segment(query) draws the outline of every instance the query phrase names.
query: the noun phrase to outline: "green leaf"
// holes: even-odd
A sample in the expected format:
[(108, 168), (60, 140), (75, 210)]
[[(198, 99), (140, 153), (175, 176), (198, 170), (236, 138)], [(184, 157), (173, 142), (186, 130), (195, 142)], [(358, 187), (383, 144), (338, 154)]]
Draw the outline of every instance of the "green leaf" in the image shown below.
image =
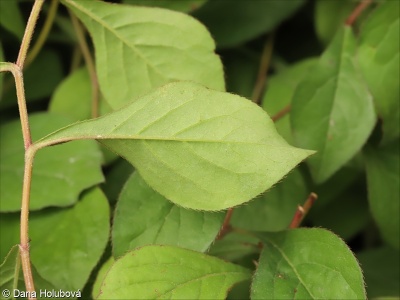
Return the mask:
[[(79, 141), (72, 143), (42, 149), (36, 154), (34, 162), (30, 202), (30, 209), (35, 210), (50, 206), (67, 206), (76, 202), (81, 191), (103, 181), (103, 176), (101, 170), (102, 157), (97, 145), (92, 141)], [(24, 149), (20, 121), (16, 120), (1, 126), (0, 135), (0, 188), (0, 211), (4, 212), (19, 211), (21, 207), (22, 186), (24, 165)], [(46, 113), (31, 114), (30, 123), (33, 141), (56, 129), (71, 123), (69, 119), (58, 115)]]
[[(51, 95), (58, 84), (62, 80), (63, 76), (61, 60), (55, 51), (43, 49), (39, 54), (35, 60), (24, 70), (24, 85), (27, 101), (32, 102), (39, 101)], [(4, 97), (0, 102), (0, 108), (5, 108), (17, 105), (16, 91), (15, 89), (14, 78), (9, 77), (12, 83), (7, 90), (4, 86)]]
[(18, 6), (18, 1), (2, 1), (1, 5), (0, 14), (0, 23), (2, 26), (21, 40), (23, 36), (25, 26), (23, 18)]
[(217, 46), (222, 48), (227, 47), (233, 47), (248, 41), (264, 33), (272, 30), (289, 17), (306, 2), (302, 0), (280, 1), (282, 0), (256, 1), (219, 1), (211, 0), (199, 9), (194, 12), (194, 16), (207, 26), (217, 43)]
[(116, 109), (136, 98), (140, 95), (171, 81), (184, 80), (193, 81), (218, 90), (224, 90), (224, 82), (222, 65), (218, 56), (214, 54), (214, 43), (204, 26), (189, 16), (184, 14), (157, 8), (123, 6), (96, 1), (80, 1), (64, 0), (63, 2), (78, 16), (88, 29), (93, 39), (95, 47), (97, 72), (102, 93), (112, 108)]
[(286, 229), (290, 223), (298, 206), (303, 204), (308, 195), (306, 184), (299, 170), (295, 169), (281, 182), (260, 197), (255, 199), (248, 204), (239, 207), (234, 210), (231, 221), (231, 224), (236, 227), (248, 230), (261, 231), (278, 231)]
[[(3, 81), (4, 75), (3, 77), (3, 72), (0, 72), (0, 102), (3, 98)], [(3, 62), (4, 60), (3, 45), (2, 47), (1, 39), (0, 42), (0, 62)]]
[(399, 44), (400, 28), (399, 19), (400, 12), (399, 1), (387, 1), (379, 6), (370, 16), (362, 26), (359, 43), (358, 58), (363, 75), (374, 98), (375, 105), (379, 115), (382, 120), (383, 134), (383, 141), (387, 142), (400, 136), (400, 90), (399, 86), (400, 78)]
[(183, 0), (185, 1), (179, 0), (123, 0), (123, 3), (142, 6), (158, 7), (184, 12), (190, 12), (197, 9), (204, 4), (207, 0)]
[(361, 252), (356, 256), (362, 266), (365, 279), (367, 292), (369, 299), (372, 299), (378, 297), (393, 297), (398, 299), (400, 296), (400, 255), (399, 251), (388, 247), (382, 247), (374, 249)]
[(342, 1), (334, 1), (318, 0), (315, 2), (314, 19), (315, 31), (320, 41), (325, 45), (329, 44), (329, 42), (334, 38), (335, 34), (340, 28), (357, 4), (355, 1), (348, 0)]
[(146, 246), (137, 250), (130, 252), (115, 262), (108, 273), (101, 288), (99, 299), (132, 299), (132, 294), (138, 299), (225, 299), (228, 291), (234, 284), (250, 278), (251, 272), (244, 268), (201, 253), (170, 246)]
[(339, 238), (327, 230), (319, 229), (296, 229), (279, 232), (259, 235), (265, 243), (253, 281), (251, 295), (251, 299), (366, 299), (362, 273), (356, 259), (345, 243)]
[[(91, 116), (92, 89), (89, 74), (86, 68), (80, 68), (72, 73), (61, 82), (53, 94), (49, 106), (49, 111), (72, 118), (75, 120), (80, 120), (89, 119)], [(100, 114), (102, 115), (113, 110), (111, 109), (104, 100), (100, 98), (99, 104)]]
[(83, 194), (80, 201), (70, 208), (45, 210), (33, 213), (30, 220), (31, 254), (31, 258), (41, 276), (63, 290), (73, 290), (82, 289), (88, 279), (91, 272), (99, 260), (105, 248), (109, 238), (109, 208), (107, 200), (102, 192), (97, 187)]
[[(22, 271), (20, 259), (19, 245), (14, 245), (9, 252), (3, 263), (0, 266), (0, 289), (2, 292), (0, 299), (6, 299), (25, 298), (25, 284)], [(35, 284), (36, 294), (37, 299), (49, 299), (40, 294), (39, 290), (46, 290), (50, 291), (56, 288), (47, 281), (40, 277), (35, 268), (32, 264), (31, 266), (33, 279)], [(12, 297), (5, 297), (4, 294), (5, 290), (10, 291)]]
[(399, 141), (397, 140), (380, 149), (370, 148), (366, 150), (367, 184), (368, 182), (368, 195), (371, 211), (374, 218), (378, 225), (385, 240), (398, 249), (400, 248), (400, 223), (399, 219), (400, 203), (400, 196), (399, 191), (400, 181), (399, 176), (400, 172)]
[(115, 262), (115, 259), (112, 257), (110, 257), (101, 267), (98, 273), (97, 274), (95, 282), (93, 286), (92, 293), (92, 295), (93, 299), (97, 299), (98, 296), (101, 290), (101, 285), (108, 272), (111, 267)]
[(312, 176), (316, 182), (321, 183), (330, 177), (356, 154), (367, 140), (375, 124), (375, 114), (371, 95), (358, 73), (354, 58), (355, 46), (355, 41), (351, 28), (347, 26), (340, 30), (328, 48), (317, 63), (299, 85), (296, 91), (292, 102), (291, 123), (294, 138), (298, 146), (317, 150), (317, 154), (308, 160)]
[(298, 149), (290, 146), (278, 135), (271, 120), (263, 110), (246, 99), (234, 95), (210, 90), (194, 83), (181, 82), (169, 84), (119, 110), (100, 118), (77, 123), (49, 135), (40, 141), (39, 146), (75, 139), (96, 139), (132, 163), (150, 186), (166, 198), (183, 207), (206, 210), (220, 210), (246, 202), (276, 183), (301, 161), (310, 155), (313, 151)]
[[(120, 195), (114, 216), (113, 231), (112, 230), (113, 253), (115, 257), (121, 256), (128, 251), (144, 245), (156, 244), (171, 245), (196, 251), (204, 252), (208, 249), (218, 233), (222, 225), (224, 218), (224, 213), (208, 212), (202, 212), (184, 209), (175, 205), (149, 187), (136, 171), (126, 183)], [(130, 225), (135, 223), (135, 227)]]
[[(280, 112), (286, 107), (291, 104), (294, 93), (298, 85), (304, 77), (309, 72), (310, 68), (316, 64), (317, 59), (313, 58), (310, 58), (299, 62), (270, 77), (269, 77), (267, 89), (262, 100), (262, 106), (267, 113), (271, 116), (273, 116)], [(289, 114), (287, 114), (275, 122), (275, 125), (278, 132), (288, 143), (293, 144), (294, 143), (291, 131)]]

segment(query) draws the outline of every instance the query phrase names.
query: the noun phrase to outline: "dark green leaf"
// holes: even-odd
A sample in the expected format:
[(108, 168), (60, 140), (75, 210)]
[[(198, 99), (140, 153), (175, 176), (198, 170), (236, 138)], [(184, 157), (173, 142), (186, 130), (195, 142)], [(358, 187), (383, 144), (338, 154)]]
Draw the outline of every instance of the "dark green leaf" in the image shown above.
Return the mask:
[(232, 225), (244, 229), (258, 231), (279, 231), (287, 228), (298, 206), (303, 204), (307, 197), (308, 193), (305, 182), (299, 170), (295, 169), (291, 173), (279, 183), (260, 197), (255, 199), (246, 205), (241, 206), (235, 209), (231, 221)]
[(234, 95), (210, 90), (194, 83), (182, 82), (169, 84), (119, 110), (100, 118), (74, 124), (52, 134), (41, 140), (41, 145), (51, 144), (74, 139), (96, 139), (132, 163), (150, 186), (169, 200), (184, 207), (205, 210), (220, 210), (246, 202), (276, 183), (301, 161), (310, 155), (312, 151), (297, 149), (287, 144), (277, 133), (271, 120), (263, 110), (246, 99)]
[(206, 251), (214, 240), (220, 229), (224, 218), (224, 213), (208, 212), (201, 212), (182, 208), (175, 205), (162, 196), (147, 185), (136, 171), (126, 183), (120, 195), (114, 217), (113, 231), (112, 232), (113, 252), (115, 257), (121, 256), (128, 251), (144, 245), (156, 244), (171, 245), (202, 252)]
[(383, 122), (384, 143), (399, 137), (400, 131), (400, 67), (399, 53), (400, 31), (400, 6), (399, 1), (387, 1), (383, 3), (371, 15), (362, 27), (358, 52), (358, 58), (364, 77), (373, 96), (378, 113)]
[[(94, 141), (79, 141), (69, 144), (65, 144), (40, 150), (35, 156), (30, 201), (30, 209), (35, 210), (50, 206), (67, 206), (76, 202), (81, 191), (103, 181), (103, 176), (101, 170), (102, 155)], [(0, 212), (19, 211), (21, 207), (22, 183), (24, 164), (24, 149), (21, 130), (19, 121), (14, 121), (1, 126), (0, 135), (0, 188)], [(58, 115), (46, 113), (31, 114), (30, 123), (33, 141), (56, 129), (71, 123), (69, 119)]]
[(10, 32), (12, 33), (21, 40), (24, 33), (24, 27), (25, 27), (23, 18), (18, 6), (18, 1), (6, 1), (2, 0), (0, 4), (0, 24)]
[(63, 2), (78, 16), (88, 29), (92, 36), (96, 51), (96, 63), (100, 86), (104, 96), (112, 108), (116, 109), (131, 101), (140, 95), (171, 81), (184, 80), (193, 81), (218, 90), (224, 90), (224, 81), (222, 67), (219, 57), (214, 54), (215, 45), (209, 34), (202, 25), (188, 15), (158, 8), (124, 6), (95, 1), (82, 1), (64, 0)]
[(201, 253), (170, 246), (147, 246), (128, 253), (116, 261), (107, 274), (101, 288), (99, 299), (132, 299), (132, 294), (138, 299), (155, 299), (159, 298), (170, 299), (225, 299), (228, 291), (234, 284), (251, 278), (251, 272), (244, 268)]
[(252, 285), (251, 299), (366, 299), (362, 273), (356, 259), (345, 243), (339, 238), (327, 230), (319, 229), (297, 229), (260, 235), (265, 244)]
[(376, 297), (392, 297), (398, 299), (400, 296), (400, 255), (399, 251), (388, 247), (382, 247), (361, 252), (357, 256), (358, 259), (363, 269), (366, 284), (367, 294), (370, 299), (376, 299)]
[(291, 115), (291, 124), (296, 144), (302, 147), (317, 150), (317, 154), (308, 160), (312, 175), (316, 182), (323, 182), (329, 178), (358, 152), (367, 140), (375, 124), (375, 114), (371, 95), (358, 73), (354, 58), (355, 46), (355, 41), (351, 28), (347, 26), (340, 30), (328, 48), (317, 63), (299, 85), (293, 98)]
[(123, 3), (134, 5), (144, 6), (159, 7), (177, 11), (188, 12), (195, 10), (204, 4), (207, 0), (183, 0), (185, 1), (179, 0), (123, 0)]
[(231, 47), (248, 41), (266, 32), (273, 30), (283, 21), (293, 14), (305, 2), (302, 0), (280, 1), (281, 0), (258, 1), (235, 1), (211, 0), (194, 12), (194, 16), (200, 20), (208, 28), (215, 39), (218, 47)]
[(368, 187), (369, 201), (372, 214), (378, 225), (384, 238), (392, 245), (398, 249), (400, 248), (400, 223), (399, 219), (400, 203), (400, 195), (399, 191), (400, 181), (399, 176), (400, 172), (399, 141), (397, 140), (380, 149), (369, 148), (366, 152), (367, 177)]

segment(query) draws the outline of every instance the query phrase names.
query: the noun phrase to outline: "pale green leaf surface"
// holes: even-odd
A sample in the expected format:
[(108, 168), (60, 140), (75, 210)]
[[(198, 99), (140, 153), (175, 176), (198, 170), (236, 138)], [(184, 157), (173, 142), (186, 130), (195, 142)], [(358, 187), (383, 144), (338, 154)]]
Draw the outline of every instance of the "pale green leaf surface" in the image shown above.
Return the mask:
[(228, 291), (234, 284), (251, 278), (251, 271), (244, 268), (198, 252), (170, 246), (146, 246), (137, 250), (128, 253), (116, 261), (108, 273), (101, 288), (99, 299), (132, 299), (132, 294), (138, 299), (225, 299)]
[[(51, 95), (58, 84), (63, 79), (62, 63), (59, 57), (55, 51), (44, 49), (39, 54), (33, 62), (24, 69), (24, 86), (27, 103), (41, 100)], [(4, 108), (17, 105), (16, 91), (15, 88), (14, 79), (10, 76), (9, 78), (12, 82), (8, 89), (4, 88), (4, 92), (0, 103), (0, 107)]]
[[(274, 75), (269, 77), (268, 84), (262, 100), (262, 106), (267, 113), (272, 117), (281, 111), (287, 106), (291, 104), (294, 93), (299, 83), (309, 71), (311, 67), (315, 65), (318, 60), (314, 58), (310, 58), (301, 61), (293, 65)], [(289, 114), (287, 114), (276, 121), (275, 125), (278, 132), (289, 144), (294, 144), (293, 137), (292, 137)]]
[(109, 238), (109, 206), (107, 200), (99, 188), (95, 188), (83, 194), (80, 200), (73, 207), (67, 208), (36, 212), (31, 215), (30, 225), (31, 251), (31, 258), (41, 276), (59, 288), (66, 290), (73, 290), (82, 289), (89, 277), (92, 270), (96, 265), (104, 251)]
[(80, 1), (64, 0), (63, 2), (78, 16), (88, 29), (92, 36), (96, 52), (96, 63), (98, 78), (103, 95), (112, 108), (116, 109), (129, 102), (141, 95), (168, 82), (182, 80), (193, 81), (218, 90), (224, 90), (224, 82), (222, 66), (220, 59), (214, 52), (215, 45), (210, 35), (206, 30), (204, 26), (188, 15), (176, 12), (158, 8), (125, 6), (95, 1)]
[(20, 39), (22, 39), (24, 32), (25, 26), (23, 18), (18, 5), (18, 1), (8, 1), (0, 0), (0, 24), (6, 29)]
[(386, 246), (383, 247), (372, 249), (358, 253), (357, 257), (363, 269), (363, 273), (365, 278), (367, 293), (369, 299), (374, 299), (387, 297), (400, 298), (400, 255), (399, 251)]
[[(0, 266), (0, 291), (7, 290), (11, 292), (11, 297), (4, 297), (3, 293), (0, 294), (0, 299), (12, 299), (25, 298), (25, 284), (21, 264), (19, 257), (19, 245), (14, 245), (9, 252), (7, 256), (3, 262)], [(47, 281), (40, 277), (36, 270), (36, 268), (32, 265), (31, 267), (35, 285), (37, 299), (48, 299), (50, 298), (40, 294), (38, 290), (52, 290), (56, 288)], [(15, 278), (16, 275), (19, 278)]]
[(271, 120), (263, 110), (246, 99), (230, 94), (210, 90), (194, 83), (182, 82), (169, 84), (119, 110), (99, 118), (74, 124), (49, 135), (40, 141), (42, 146), (72, 139), (96, 139), (132, 163), (150, 186), (166, 198), (183, 207), (206, 210), (220, 210), (246, 202), (269, 188), (278, 181), (300, 162), (314, 152), (295, 148), (287, 144), (277, 133)]
[(359, 76), (354, 58), (355, 50), (355, 41), (351, 28), (346, 26), (339, 31), (328, 48), (323, 54), (318, 62), (310, 71), (299, 85), (294, 95), (290, 117), (293, 134), (296, 144), (301, 147), (317, 150), (317, 154), (308, 160), (311, 173), (315, 181), (319, 183), (325, 181), (354, 156), (363, 146), (370, 134), (375, 124), (376, 118), (372, 98), (364, 82)]
[[(30, 209), (35, 210), (50, 206), (67, 206), (76, 202), (80, 193), (85, 189), (104, 181), (101, 169), (102, 155), (95, 142), (91, 141), (79, 141), (39, 150), (35, 156), (30, 199)], [(0, 211), (4, 212), (19, 211), (21, 207), (22, 186), (24, 165), (24, 149), (20, 121), (16, 120), (1, 126), (0, 135)], [(32, 139), (36, 140), (52, 131), (71, 123), (71, 119), (48, 113), (38, 113), (30, 115), (30, 123)]]
[(113, 253), (115, 257), (121, 256), (128, 251), (144, 245), (157, 244), (170, 245), (201, 252), (205, 252), (214, 240), (222, 225), (224, 218), (224, 214), (215, 212), (203, 212), (190, 210), (177, 206), (149, 187), (136, 171), (128, 180), (120, 194), (114, 216), (112, 235)]
[(251, 299), (366, 299), (362, 273), (355, 257), (345, 243), (335, 235), (326, 229), (298, 229), (259, 235), (265, 243), (253, 281), (251, 292)]
[(400, 63), (399, 47), (400, 39), (400, 6), (399, 1), (386, 1), (386, 3), (382, 3), (370, 16), (362, 26), (359, 42), (358, 59), (363, 75), (374, 98), (375, 105), (379, 115), (382, 120), (383, 134), (384, 143), (397, 138), (400, 134)]
[(374, 218), (378, 225), (385, 240), (398, 249), (400, 248), (400, 222), (399, 218), (400, 204), (400, 195), (399, 191), (400, 181), (400, 176), (399, 139), (379, 149), (369, 148), (366, 151), (366, 162), (368, 195), (371, 211)]
[(123, 0), (123, 3), (133, 5), (156, 7), (157, 7), (184, 12), (190, 12), (197, 9), (207, 1), (208, 0), (151, 0)]
[(101, 290), (101, 286), (103, 281), (112, 265), (114, 264), (115, 260), (113, 257), (110, 257), (101, 267), (97, 274), (96, 279), (93, 285), (92, 294), (93, 299), (97, 299), (98, 296)]
[[(82, 120), (89, 119), (91, 115), (92, 90), (89, 73), (85, 67), (76, 70), (67, 77), (58, 85), (51, 98), (48, 111), (67, 116), (76, 120)], [(99, 104), (100, 115), (104, 114), (111, 111), (107, 103), (100, 97)]]
[(199, 19), (202, 23), (206, 25), (215, 39), (218, 47), (231, 47), (239, 45), (275, 28), (282, 22), (289, 17), (306, 2), (302, 0), (281, 1), (279, 0), (257, 1), (216, 1), (210, 0), (199, 9), (194, 12), (194, 16)]
[(235, 209), (232, 215), (231, 224), (236, 227), (248, 230), (261, 231), (279, 231), (287, 228), (298, 206), (303, 204), (308, 195), (306, 184), (299, 170), (295, 169), (285, 178), (270, 190), (265, 193), (260, 197), (253, 200), (247, 204), (239, 207)]

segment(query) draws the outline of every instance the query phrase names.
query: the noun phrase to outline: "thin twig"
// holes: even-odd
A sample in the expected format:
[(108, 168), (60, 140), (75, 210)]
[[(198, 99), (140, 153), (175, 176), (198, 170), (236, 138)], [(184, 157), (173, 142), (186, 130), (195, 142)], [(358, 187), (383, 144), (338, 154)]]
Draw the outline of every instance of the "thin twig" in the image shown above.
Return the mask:
[(227, 233), (231, 231), (230, 221), (233, 213), (234, 208), (229, 208), (227, 212), (224, 220), (220, 230), (217, 236), (216, 240), (219, 240), (223, 238)]
[(279, 120), (279, 119), (283, 117), (288, 113), (289, 113), (291, 109), (291, 105), (290, 104), (286, 106), (280, 111), (270, 118), (275, 122)]
[(352, 12), (345, 22), (346, 25), (351, 26), (352, 26), (357, 19), (366, 8), (371, 4), (372, 4), (373, 0), (362, 0)]
[(300, 225), (302, 221), (309, 211), (317, 199), (317, 195), (315, 193), (311, 193), (308, 197), (303, 206), (299, 205), (295, 213), (289, 226), (289, 228), (298, 228)]
[(267, 74), (270, 64), (273, 51), (274, 41), (274, 33), (271, 33), (268, 37), (264, 47), (262, 55), (258, 74), (255, 86), (254, 87), (252, 95), (252, 101), (256, 103), (259, 103), (264, 87), (267, 76)]
[(28, 53), (25, 64), (25, 67), (31, 63), (36, 57), (42, 48), (46, 40), (52, 26), (57, 10), (59, 2), (58, 0), (52, 0), (50, 6), (47, 16), (46, 20), (40, 33), (34, 45), (29, 53)]
[(91, 81), (92, 95), (92, 111), (91, 115), (93, 119), (99, 116), (99, 88), (95, 65), (88, 46), (86, 42), (82, 26), (80, 25), (78, 20), (73, 13), (69, 11), (72, 23), (74, 27), (78, 40), (82, 53), (88, 69)]

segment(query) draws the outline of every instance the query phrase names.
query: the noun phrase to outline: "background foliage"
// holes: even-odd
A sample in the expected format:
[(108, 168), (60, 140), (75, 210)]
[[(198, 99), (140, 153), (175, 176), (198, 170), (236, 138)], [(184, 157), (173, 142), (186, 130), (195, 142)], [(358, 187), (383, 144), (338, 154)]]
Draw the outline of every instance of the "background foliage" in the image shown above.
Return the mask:
[[(351, 0), (230, 1), (220, 0), (124, 0), (114, 4), (98, 1), (65, 0), (57, 7), (57, 1), (46, 1), (33, 40), (34, 44), (54, 11), (54, 23), (39, 53), (25, 68), (24, 76), (33, 140), (46, 143), (62, 139), (96, 139), (100, 142), (81, 140), (42, 149), (35, 159), (32, 187), (30, 230), (32, 262), (37, 289), (81, 290), (85, 299), (137, 298), (152, 299), (159, 297), (205, 299), (284, 299), (291, 298), (356, 299), (400, 298), (400, 283), (399, 106), (399, 0), (375, 1), (349, 26), (344, 23), (360, 2)], [(13, 80), (10, 74), (0, 74), (0, 262), (0, 288), (11, 288), (16, 284), (23, 290), (23, 279), (15, 280), (15, 263), (19, 238), (19, 215), (24, 152)], [(0, 0), (0, 61), (15, 61), (32, 1)], [(93, 66), (80, 45), (78, 35), (83, 28), (96, 69), (100, 94), (98, 114), (107, 116), (91, 121), (82, 121), (94, 117), (91, 102), (97, 86), (93, 79)], [(298, 206), (303, 204), (311, 191), (319, 196), (303, 223), (307, 228), (287, 230)], [(213, 144), (159, 142), (160, 137), (177, 141), (185, 139), (214, 141)], [(287, 173), (311, 153), (291, 146), (318, 151), (288, 174)], [(234, 207), (229, 226), (223, 225), (227, 208)], [(250, 101), (257, 102), (275, 121), (275, 125)], [(81, 22), (78, 32), (70, 15), (76, 16)], [(114, 151), (137, 167), (116, 156)]]

